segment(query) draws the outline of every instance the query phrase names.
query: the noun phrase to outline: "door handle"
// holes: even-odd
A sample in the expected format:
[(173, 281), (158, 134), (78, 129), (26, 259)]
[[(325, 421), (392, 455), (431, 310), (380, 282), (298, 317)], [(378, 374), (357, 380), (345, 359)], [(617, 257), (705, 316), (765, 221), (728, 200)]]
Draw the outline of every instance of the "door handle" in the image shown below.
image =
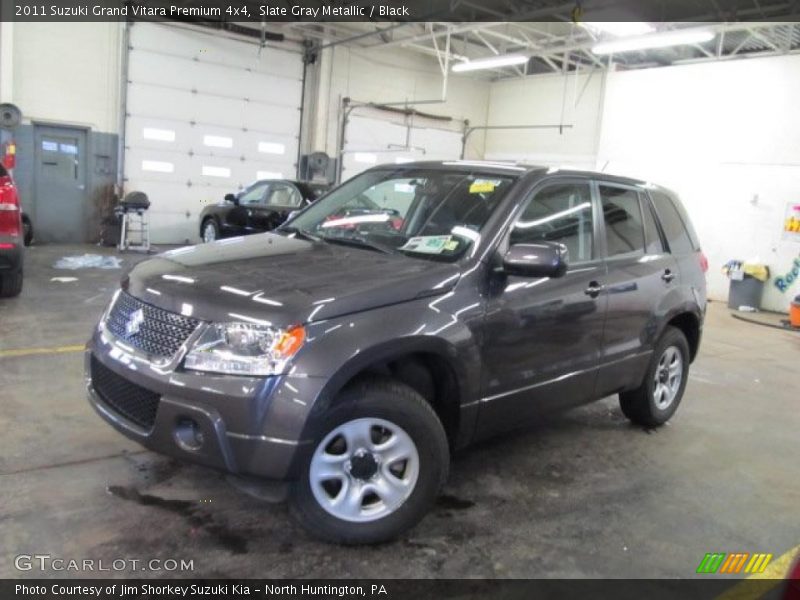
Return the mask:
[(589, 283), (589, 286), (585, 289), (584, 293), (592, 298), (596, 298), (604, 289), (604, 286), (595, 281), (593, 281)]
[(667, 283), (669, 283), (674, 280), (676, 276), (670, 269), (666, 269), (660, 278)]

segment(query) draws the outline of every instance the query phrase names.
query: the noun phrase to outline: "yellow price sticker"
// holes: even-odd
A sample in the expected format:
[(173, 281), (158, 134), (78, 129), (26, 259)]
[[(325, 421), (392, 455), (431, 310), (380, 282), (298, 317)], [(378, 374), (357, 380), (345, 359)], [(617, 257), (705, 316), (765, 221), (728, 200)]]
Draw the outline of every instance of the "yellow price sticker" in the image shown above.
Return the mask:
[(494, 191), (496, 187), (495, 183), (491, 181), (474, 181), (470, 186), (469, 191), (471, 194), (484, 193), (490, 193)]

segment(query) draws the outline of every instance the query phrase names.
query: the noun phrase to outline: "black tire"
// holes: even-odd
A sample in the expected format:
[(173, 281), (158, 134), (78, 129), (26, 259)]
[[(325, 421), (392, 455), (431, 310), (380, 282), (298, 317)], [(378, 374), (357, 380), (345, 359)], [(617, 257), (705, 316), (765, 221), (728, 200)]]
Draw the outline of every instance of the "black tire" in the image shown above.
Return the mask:
[(22, 218), (24, 238), (23, 240), (26, 247), (31, 245), (34, 237), (34, 232), (32, 223), (29, 218), (26, 216)]
[[(381, 543), (391, 540), (416, 525), (433, 505), (446, 480), (449, 468), (449, 447), (443, 426), (431, 406), (413, 389), (392, 379), (375, 377), (363, 379), (349, 386), (341, 392), (311, 450), (303, 460), (299, 479), (291, 485), (289, 497), (290, 510), (295, 519), (312, 535), (326, 541), (348, 545)], [(419, 458), (416, 482), (409, 496), (391, 512), (375, 520), (360, 522), (340, 518), (324, 509), (315, 496), (311, 482), (311, 466), (314, 452), (329, 434), (344, 424), (353, 422), (358, 419), (378, 419), (399, 427), (413, 442)], [(361, 510), (366, 505), (359, 503)]]
[[(689, 346), (685, 336), (680, 330), (668, 325), (655, 347), (643, 382), (639, 388), (619, 394), (620, 404), (623, 413), (631, 421), (636, 424), (647, 427), (656, 427), (664, 424), (672, 417), (681, 401), (687, 383), (690, 358)], [(672, 348), (676, 349), (680, 355), (681, 359), (680, 371), (681, 379), (673, 398), (668, 405), (660, 407), (655, 397), (656, 385), (656, 372), (661, 368), (660, 363), (666, 352)]]
[(201, 239), (204, 243), (206, 242), (205, 235), (205, 231), (208, 226), (212, 227), (214, 231), (214, 240), (210, 241), (215, 241), (220, 239), (220, 234), (219, 227), (214, 218), (210, 217), (203, 221), (201, 228)]
[(8, 298), (17, 296), (21, 293), (23, 286), (23, 272), (21, 269), (12, 273), (7, 273), (0, 275), (0, 298)]

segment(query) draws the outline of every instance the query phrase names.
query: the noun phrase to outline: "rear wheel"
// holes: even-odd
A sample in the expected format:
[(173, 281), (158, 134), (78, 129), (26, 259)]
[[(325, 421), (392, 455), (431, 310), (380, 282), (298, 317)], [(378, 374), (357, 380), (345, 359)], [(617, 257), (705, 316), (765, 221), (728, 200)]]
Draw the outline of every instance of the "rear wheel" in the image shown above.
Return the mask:
[(219, 238), (219, 229), (216, 223), (213, 219), (209, 219), (204, 222), (202, 230), (202, 237), (204, 242), (207, 243), (213, 242)]
[(0, 275), (0, 297), (5, 298), (18, 296), (21, 292), (23, 287), (23, 272), (21, 269), (11, 273), (7, 273)]
[(620, 393), (620, 405), (623, 412), (633, 423), (649, 427), (659, 426), (667, 422), (675, 412), (681, 401), (687, 381), (690, 356), (688, 344), (685, 336), (679, 329), (668, 326), (655, 348), (644, 381), (640, 387), (632, 391)]
[(392, 380), (375, 378), (364, 380), (344, 390), (318, 438), (313, 451), (307, 458), (298, 481), (293, 484), (290, 495), (290, 506), (295, 517), (311, 534), (328, 541), (347, 544), (366, 544), (387, 541), (414, 526), (429, 510), (445, 481), (449, 465), (449, 453), (446, 435), (437, 416), (429, 404), (411, 388)]

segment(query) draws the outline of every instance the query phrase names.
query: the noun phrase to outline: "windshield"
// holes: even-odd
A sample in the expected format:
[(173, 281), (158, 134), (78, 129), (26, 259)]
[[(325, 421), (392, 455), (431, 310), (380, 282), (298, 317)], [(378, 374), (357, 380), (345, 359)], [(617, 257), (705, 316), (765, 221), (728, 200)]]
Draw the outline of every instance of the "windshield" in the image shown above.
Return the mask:
[(514, 177), (427, 169), (380, 169), (367, 172), (348, 181), (281, 228), (281, 230), (332, 243), (341, 243), (384, 252), (402, 253), (419, 258), (454, 261), (479, 239), (479, 233), (513, 182)]

